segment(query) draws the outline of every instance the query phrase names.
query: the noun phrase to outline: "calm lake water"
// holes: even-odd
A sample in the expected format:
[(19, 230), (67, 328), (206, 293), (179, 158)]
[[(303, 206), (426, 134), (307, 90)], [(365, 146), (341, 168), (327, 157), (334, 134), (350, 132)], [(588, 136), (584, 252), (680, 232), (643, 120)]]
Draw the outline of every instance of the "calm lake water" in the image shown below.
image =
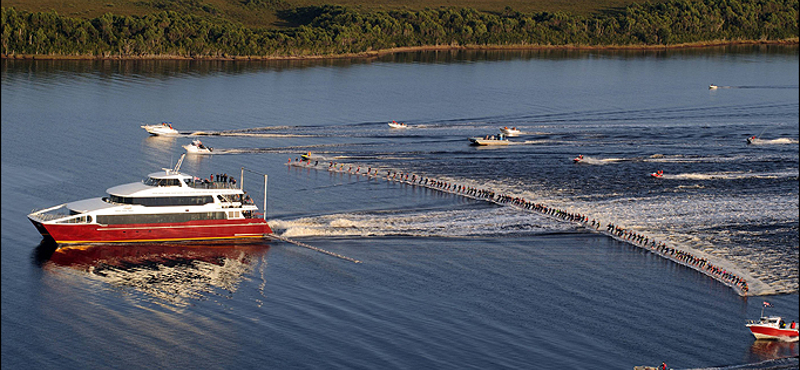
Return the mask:
[[(669, 52), (553, 52), (411, 53), (370, 60), (283, 62), (86, 61), (2, 61), (2, 367), (13, 369), (159, 368), (398, 369), (625, 369), (664, 362), (675, 369), (743, 364), (798, 355), (798, 343), (755, 341), (743, 324), (758, 317), (765, 299), (774, 306), (767, 313), (798, 321), (798, 48), (747, 47)], [(181, 170), (202, 177), (224, 172), (239, 178), (241, 168), (269, 175), (267, 216), (278, 234), (363, 261), (360, 265), (279, 241), (227, 245), (171, 244), (84, 247), (53, 251), (25, 217), (31, 210), (104, 194), (106, 189), (175, 165), (186, 144), (198, 138), (215, 150), (211, 156), (187, 155)], [(520, 197), (622, 226), (712, 260), (747, 278), (755, 297), (742, 297), (720, 282), (631, 245), (543, 215), (431, 189), (348, 173), (348, 168), (403, 172)], [(505, 125), (523, 131), (508, 147), (471, 147), (466, 138), (498, 133)], [(184, 135), (152, 138), (138, 126), (170, 121)], [(263, 187), (260, 175), (245, 171), (244, 185), (261, 205)], [(308, 151), (320, 159), (316, 167), (286, 165)], [(391, 120), (406, 122), (408, 129), (389, 129)], [(761, 140), (749, 146), (744, 140), (753, 135)], [(571, 160), (580, 153), (586, 158), (580, 165)], [(332, 162), (344, 172), (327, 171)], [(661, 180), (648, 176), (663, 169)]]

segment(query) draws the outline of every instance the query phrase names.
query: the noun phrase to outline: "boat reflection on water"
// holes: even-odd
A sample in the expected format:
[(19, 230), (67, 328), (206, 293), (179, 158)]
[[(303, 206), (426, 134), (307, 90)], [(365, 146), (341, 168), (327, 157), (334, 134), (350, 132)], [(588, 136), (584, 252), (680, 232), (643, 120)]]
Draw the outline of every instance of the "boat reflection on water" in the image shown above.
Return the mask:
[(218, 243), (130, 244), (126, 245), (110, 244), (74, 245), (58, 248), (51, 242), (44, 241), (36, 248), (34, 259), (45, 270), (54, 270), (64, 268), (85, 273), (90, 277), (117, 287), (131, 288), (164, 303), (180, 306), (190, 305), (190, 300), (203, 298), (209, 295), (230, 295), (235, 293), (245, 274), (266, 263), (264, 259), (270, 247), (265, 243)]
[(774, 359), (792, 357), (798, 357), (798, 341), (789, 342), (772, 340), (759, 339), (754, 341), (749, 350), (749, 359), (751, 362), (755, 362)]

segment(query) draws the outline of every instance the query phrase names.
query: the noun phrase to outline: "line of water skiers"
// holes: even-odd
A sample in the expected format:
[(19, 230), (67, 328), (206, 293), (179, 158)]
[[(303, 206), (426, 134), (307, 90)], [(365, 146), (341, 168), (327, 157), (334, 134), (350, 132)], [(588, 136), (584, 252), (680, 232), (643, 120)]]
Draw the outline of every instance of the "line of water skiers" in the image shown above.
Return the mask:
[[(491, 191), (438, 180), (412, 174), (386, 170), (386, 181), (398, 181), (455, 193), (486, 200), (501, 204), (509, 204), (529, 210), (537, 211), (546, 215), (568, 221), (580, 223), (599, 231), (601, 227), (601, 223), (582, 214), (573, 213), (528, 201), (523, 198), (500, 194)], [(630, 243), (693, 268), (729, 285), (739, 289), (746, 295), (749, 290), (746, 280), (730, 272), (688, 252), (667, 246), (665, 243), (646, 236), (609, 223), (603, 230), (607, 233), (613, 235)], [(369, 167), (363, 173), (361, 167), (330, 162), (327, 170), (369, 176), (379, 176), (380, 170)], [(295, 161), (298, 165), (311, 166), (311, 161), (299, 161), (296, 157)], [(314, 161), (313, 167), (318, 166), (319, 161)], [(291, 157), (288, 164), (292, 164)]]

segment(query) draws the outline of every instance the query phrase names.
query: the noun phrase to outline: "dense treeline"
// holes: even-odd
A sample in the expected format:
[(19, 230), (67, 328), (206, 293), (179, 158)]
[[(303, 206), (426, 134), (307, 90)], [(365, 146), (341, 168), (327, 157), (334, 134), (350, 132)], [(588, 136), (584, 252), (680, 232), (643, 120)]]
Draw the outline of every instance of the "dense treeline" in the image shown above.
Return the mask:
[(272, 57), (355, 53), (397, 47), (445, 45), (665, 45), (720, 40), (771, 40), (794, 39), (798, 38), (798, 0), (670, 0), (662, 3), (633, 4), (622, 10), (589, 17), (577, 16), (561, 12), (521, 13), (508, 8), (500, 14), (486, 13), (467, 8), (454, 8), (361, 12), (339, 6), (305, 7), (282, 12), (281, 17), (301, 26), (285, 30), (256, 29), (216, 18), (187, 15), (166, 11), (141, 17), (108, 14), (89, 20), (61, 16), (54, 12), (30, 13), (2, 7), (2, 53), (7, 56), (26, 54), (93, 56), (174, 56), (197, 57), (251, 56)]

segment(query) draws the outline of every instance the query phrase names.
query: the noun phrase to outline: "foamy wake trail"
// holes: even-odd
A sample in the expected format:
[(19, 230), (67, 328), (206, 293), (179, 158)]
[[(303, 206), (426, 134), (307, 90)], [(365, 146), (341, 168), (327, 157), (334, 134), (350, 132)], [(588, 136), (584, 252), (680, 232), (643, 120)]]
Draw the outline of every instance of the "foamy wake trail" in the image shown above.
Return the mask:
[(696, 156), (655, 154), (645, 158), (633, 158), (629, 160), (638, 161), (664, 163), (711, 163), (732, 162), (736, 162), (746, 160), (747, 156), (743, 155), (725, 156)]
[(619, 158), (597, 158), (588, 156), (584, 156), (584, 158), (577, 164), (586, 165), (604, 165), (617, 162), (625, 161), (627, 159)]
[(781, 145), (794, 144), (798, 144), (798, 140), (793, 139), (789, 138), (779, 138), (777, 139), (754, 139), (750, 145)]
[[(583, 214), (600, 222), (604, 227), (611, 223), (655, 240), (665, 242), (669, 247), (706, 259), (712, 264), (747, 280), (750, 289), (747, 295), (762, 295), (797, 292), (798, 288), (796, 267), (799, 257), (770, 251), (770, 247), (759, 244), (759, 228), (768, 227), (770, 233), (788, 233), (796, 225), (798, 201), (792, 194), (780, 197), (756, 198), (721, 195), (696, 195), (678, 200), (671, 196), (657, 197), (626, 197), (619, 194), (606, 201), (556, 195), (549, 189), (537, 189), (527, 182), (511, 183), (507, 181), (451, 178), (443, 176), (434, 180), (493, 192), (512, 197), (519, 197), (574, 214)], [(327, 235), (360, 236), (402, 235), (415, 236), (440, 236), (505, 235), (517, 232), (545, 234), (583, 228), (583, 224), (561, 221), (537, 212), (512, 206), (508, 207), (434, 212), (423, 211), (389, 214), (349, 214), (322, 216), (291, 221), (273, 221), (274, 227), (283, 231), (284, 236), (304, 236)], [(796, 220), (787, 226), (776, 225), (774, 220)], [(344, 170), (334, 170), (348, 173), (349, 164), (340, 164)], [(395, 181), (384, 176), (372, 176), (379, 179)], [(383, 168), (378, 173), (396, 170)], [(291, 163), (305, 167), (309, 164)]]
[[(608, 201), (552, 200), (555, 205), (574, 210), (604, 221), (604, 225), (611, 222), (667, 242), (671, 246), (707, 258), (716, 265), (745, 277), (750, 284), (750, 294), (759, 295), (794, 292), (798, 291), (797, 278), (797, 256), (787, 258), (783, 253), (772, 253), (762, 246), (748, 247), (740, 244), (743, 238), (748, 243), (758, 242), (758, 232), (731, 229), (731, 225), (772, 225), (773, 220), (797, 220), (798, 199), (790, 194), (783, 197), (755, 198), (719, 195), (696, 195), (679, 202), (669, 197), (649, 197), (643, 198), (623, 197)], [(771, 226), (769, 233), (783, 232)], [(753, 209), (765, 211), (753, 213)]]
[[(614, 158), (600, 158), (585, 156), (583, 160), (578, 164), (585, 164), (600, 165), (618, 162), (642, 162), (665, 163), (721, 163), (742, 161), (747, 159), (746, 155), (723, 156), (699, 156), (671, 155), (656, 154), (646, 157)], [(779, 158), (773, 158), (767, 157), (767, 159), (779, 160)]]
[(337, 214), (309, 217), (293, 220), (270, 220), (270, 226), (280, 235), (286, 237), (331, 236), (359, 236), (363, 237), (396, 235), (422, 237), (452, 237), (489, 236), (519, 234), (548, 234), (556, 232), (565, 232), (578, 230), (575, 225), (557, 221), (544, 217), (535, 217), (512, 210), (506, 207), (498, 208), (431, 211), (427, 210), (415, 210), (399, 213), (355, 213)]
[(704, 173), (663, 174), (662, 179), (691, 180), (728, 180), (751, 179), (770, 179), (793, 178), (797, 178), (799, 174), (798, 171), (788, 171), (784, 172), (768, 172), (762, 173), (740, 172), (726, 172)]
[(734, 365), (715, 367), (710, 367), (686, 369), (684, 370), (792, 370), (797, 369), (800, 362), (797, 357), (791, 357), (789, 358), (773, 359), (751, 364)]

